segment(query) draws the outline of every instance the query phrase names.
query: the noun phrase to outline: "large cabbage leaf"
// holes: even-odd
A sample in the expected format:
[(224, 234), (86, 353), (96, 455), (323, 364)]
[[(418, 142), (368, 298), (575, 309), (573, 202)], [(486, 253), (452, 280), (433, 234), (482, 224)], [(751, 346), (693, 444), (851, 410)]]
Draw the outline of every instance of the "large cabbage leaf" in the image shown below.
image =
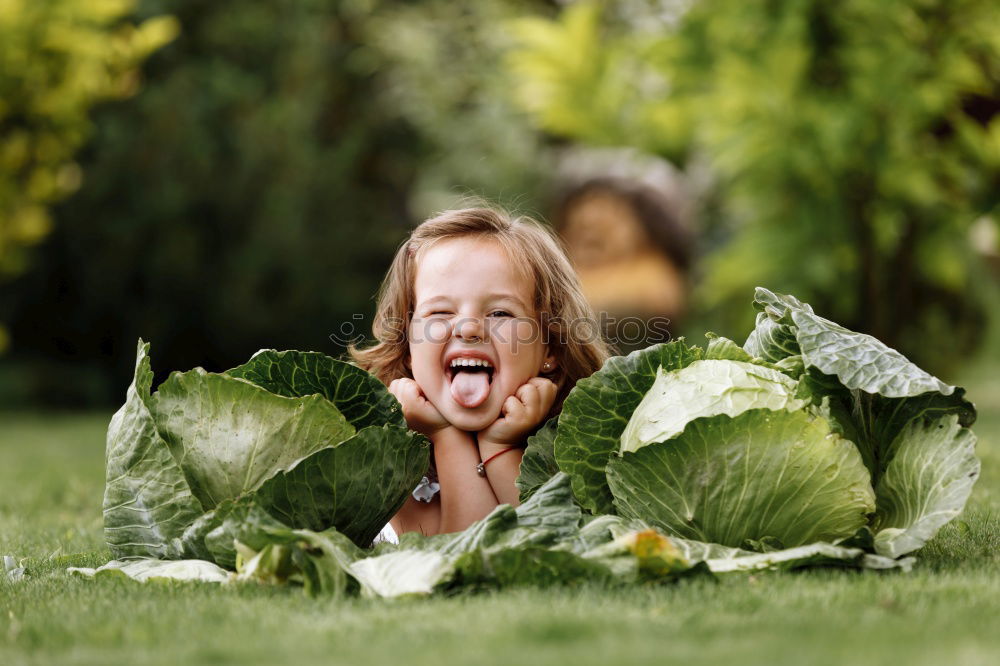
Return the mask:
[(827, 420), (804, 411), (773, 411), (769, 409), (751, 409), (734, 418), (724, 414), (692, 420), (681, 435), (661, 443), (647, 445), (637, 451), (612, 458), (607, 467), (608, 479), (620, 515), (641, 520), (677, 536), (738, 548), (748, 541), (771, 539), (787, 547), (846, 538), (865, 525), (875, 503), (868, 472), (853, 444), (832, 432)]
[(256, 501), (273, 515), (287, 524), (318, 531), (334, 526), (358, 545), (368, 545), (399, 508), (427, 470), (428, 452), (426, 447), (413, 445), (414, 434), (404, 428), (388, 425), (382, 427), (369, 426), (337, 446), (323, 449), (304, 459), (291, 469), (277, 474), (263, 483), (256, 495)]
[(127, 391), (125, 404), (112, 416), (107, 435), (106, 458), (106, 484), (103, 504), (105, 540), (115, 558), (138, 557), (177, 559), (183, 557), (185, 551), (181, 538), (187, 528), (204, 513), (205, 509), (191, 491), (183, 472), (156, 428), (149, 406), (150, 390), (153, 378), (148, 354), (150, 345), (139, 340), (134, 377)]
[(743, 361), (706, 359), (694, 362), (682, 369), (670, 371), (659, 367), (655, 382), (633, 413), (621, 437), (621, 453), (633, 452), (651, 443), (666, 441), (681, 433), (689, 422), (697, 418), (724, 414), (734, 417), (749, 409), (794, 410), (802, 408), (808, 403), (796, 397), (797, 384), (793, 379), (773, 369)]
[(355, 434), (355, 430), (332, 403), (317, 394), (295, 399), (279, 396), (246, 381), (220, 374), (208, 373), (199, 368), (185, 373), (173, 373), (152, 397), (152, 411), (158, 430), (183, 470), (192, 490), (207, 510), (223, 501), (256, 491), (263, 482), (319, 450), (344, 441)]
[(557, 429), (558, 417), (552, 417), (537, 432), (528, 438), (526, 447), (520, 464), (519, 475), (515, 482), (519, 490), (520, 501), (524, 502), (551, 477), (558, 473), (559, 469), (555, 459), (554, 448), (554, 442)]
[(798, 357), (803, 368), (800, 393), (827, 407), (834, 426), (857, 446), (870, 473), (877, 498), (876, 512), (872, 519), (876, 552), (892, 558), (917, 550), (964, 507), (980, 470), (974, 451), (975, 436), (967, 429), (975, 422), (975, 408), (964, 398), (965, 390), (942, 382), (875, 338), (850, 331), (815, 314), (811, 307), (790, 296), (756, 289), (757, 326), (743, 346), (747, 353), (779, 363)]
[[(248, 539), (265, 527), (309, 528), (317, 531), (335, 527), (357, 543), (367, 545), (401, 504), (426, 470), (430, 458), (427, 439), (402, 427), (398, 404), (381, 384), (352, 365), (312, 354), (266, 352), (228, 374), (212, 374), (200, 369), (174, 374), (152, 395), (148, 344), (139, 341), (135, 376), (125, 403), (109, 427), (104, 511), (106, 540), (115, 557), (202, 558), (233, 567), (235, 559), (234, 541)], [(336, 403), (345, 408), (355, 422), (349, 422)]]
[(321, 395), (331, 402), (356, 429), (374, 425), (393, 425), (405, 427), (406, 422), (398, 403), (377, 378), (354, 365), (337, 360), (318, 352), (260, 350), (246, 363), (230, 370), (224, 374), (247, 380), (274, 394), (289, 397), (301, 397), (313, 394)]
[(177, 581), (226, 583), (230, 581), (232, 573), (206, 560), (165, 560), (143, 559), (141, 560), (113, 560), (98, 568), (70, 567), (66, 570), (70, 573), (91, 578), (117, 577), (130, 578), (139, 582), (156, 581)]
[(653, 384), (661, 367), (668, 371), (682, 368), (704, 357), (702, 348), (688, 346), (680, 339), (633, 352), (627, 356), (610, 358), (602, 368), (589, 377), (579, 381), (564, 401), (554, 445), (555, 459), (560, 469), (570, 476), (574, 495), (583, 507), (594, 513), (614, 513), (613, 497), (608, 487), (605, 468), (610, 458), (620, 447), (620, 438), (633, 413)]
[(933, 391), (948, 396), (954, 389), (909, 361), (905, 356), (870, 335), (853, 332), (814, 313), (812, 307), (789, 295), (777, 294), (763, 288), (756, 288), (755, 307), (759, 310), (756, 327), (743, 347), (749, 354), (773, 361), (800, 354), (806, 367), (812, 367), (824, 374), (836, 376), (845, 387), (891, 398), (910, 397)]
[(951, 414), (934, 418), (918, 418), (910, 421), (891, 443), (888, 455), (890, 460), (876, 488), (878, 510), (874, 518), (876, 553), (895, 558), (920, 548), (943, 526), (961, 513), (980, 470), (980, 464), (974, 453), (975, 437), (972, 431), (959, 425), (959, 415)]

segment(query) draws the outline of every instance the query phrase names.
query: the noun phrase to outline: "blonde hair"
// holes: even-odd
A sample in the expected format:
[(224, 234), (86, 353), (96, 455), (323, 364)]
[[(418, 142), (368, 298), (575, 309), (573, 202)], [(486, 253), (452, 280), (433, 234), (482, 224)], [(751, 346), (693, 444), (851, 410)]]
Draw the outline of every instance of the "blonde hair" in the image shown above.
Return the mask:
[[(399, 248), (378, 293), (376, 310), (372, 330), (377, 343), (362, 350), (351, 344), (347, 351), (357, 364), (387, 385), (396, 378), (412, 378), (408, 363), (409, 352), (407, 331), (414, 309), (414, 286), (418, 259), (426, 249), (444, 240), (459, 238), (485, 238), (498, 243), (513, 264), (535, 283), (535, 312), (556, 363), (555, 370), (544, 375), (556, 383), (559, 389), (549, 417), (559, 413), (563, 400), (578, 380), (589, 376), (601, 367), (610, 354), (593, 311), (583, 294), (578, 277), (557, 237), (547, 227), (528, 217), (513, 217), (505, 211), (490, 206), (444, 211), (419, 225)], [(586, 328), (586, 337), (578, 337), (576, 328), (582, 325)]]

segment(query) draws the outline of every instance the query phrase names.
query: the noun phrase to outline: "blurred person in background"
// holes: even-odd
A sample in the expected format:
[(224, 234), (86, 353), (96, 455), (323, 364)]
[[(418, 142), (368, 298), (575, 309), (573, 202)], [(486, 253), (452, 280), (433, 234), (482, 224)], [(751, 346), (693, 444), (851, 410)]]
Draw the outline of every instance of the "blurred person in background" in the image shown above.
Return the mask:
[(584, 293), (595, 311), (607, 316), (606, 333), (621, 354), (663, 341), (677, 333), (689, 306), (689, 291), (692, 262), (692, 235), (686, 224), (686, 210), (681, 196), (665, 187), (611, 170), (611, 174), (579, 179), (564, 189), (553, 211), (553, 222), (580, 276)]

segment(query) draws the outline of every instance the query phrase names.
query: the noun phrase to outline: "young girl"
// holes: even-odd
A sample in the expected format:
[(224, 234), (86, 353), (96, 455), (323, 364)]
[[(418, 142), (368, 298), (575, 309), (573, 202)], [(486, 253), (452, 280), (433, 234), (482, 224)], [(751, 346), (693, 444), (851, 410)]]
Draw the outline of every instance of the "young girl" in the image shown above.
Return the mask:
[(433, 468), (389, 524), (396, 534), (414, 530), (427, 535), (462, 530), (503, 503), (518, 505), (516, 482), (525, 439), (558, 410), (576, 381), (597, 371), (609, 354), (592, 311), (581, 293), (579, 281), (557, 239), (544, 227), (528, 218), (512, 218), (503, 211), (487, 208), (470, 208), (445, 212), (419, 225), (398, 251), (379, 293), (373, 331), (378, 343), (366, 349), (349, 348), (357, 364), (376, 375), (400, 402), (409, 427), (428, 436), (433, 446)]

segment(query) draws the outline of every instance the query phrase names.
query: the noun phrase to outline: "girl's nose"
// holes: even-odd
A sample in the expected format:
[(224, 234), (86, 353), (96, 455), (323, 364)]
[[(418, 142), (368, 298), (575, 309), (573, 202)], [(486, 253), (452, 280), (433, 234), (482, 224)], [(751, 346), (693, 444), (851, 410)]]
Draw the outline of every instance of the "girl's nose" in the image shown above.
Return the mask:
[(453, 329), (455, 336), (467, 341), (482, 341), (484, 337), (484, 327), (481, 318), (465, 315), (461, 315), (457, 321)]

